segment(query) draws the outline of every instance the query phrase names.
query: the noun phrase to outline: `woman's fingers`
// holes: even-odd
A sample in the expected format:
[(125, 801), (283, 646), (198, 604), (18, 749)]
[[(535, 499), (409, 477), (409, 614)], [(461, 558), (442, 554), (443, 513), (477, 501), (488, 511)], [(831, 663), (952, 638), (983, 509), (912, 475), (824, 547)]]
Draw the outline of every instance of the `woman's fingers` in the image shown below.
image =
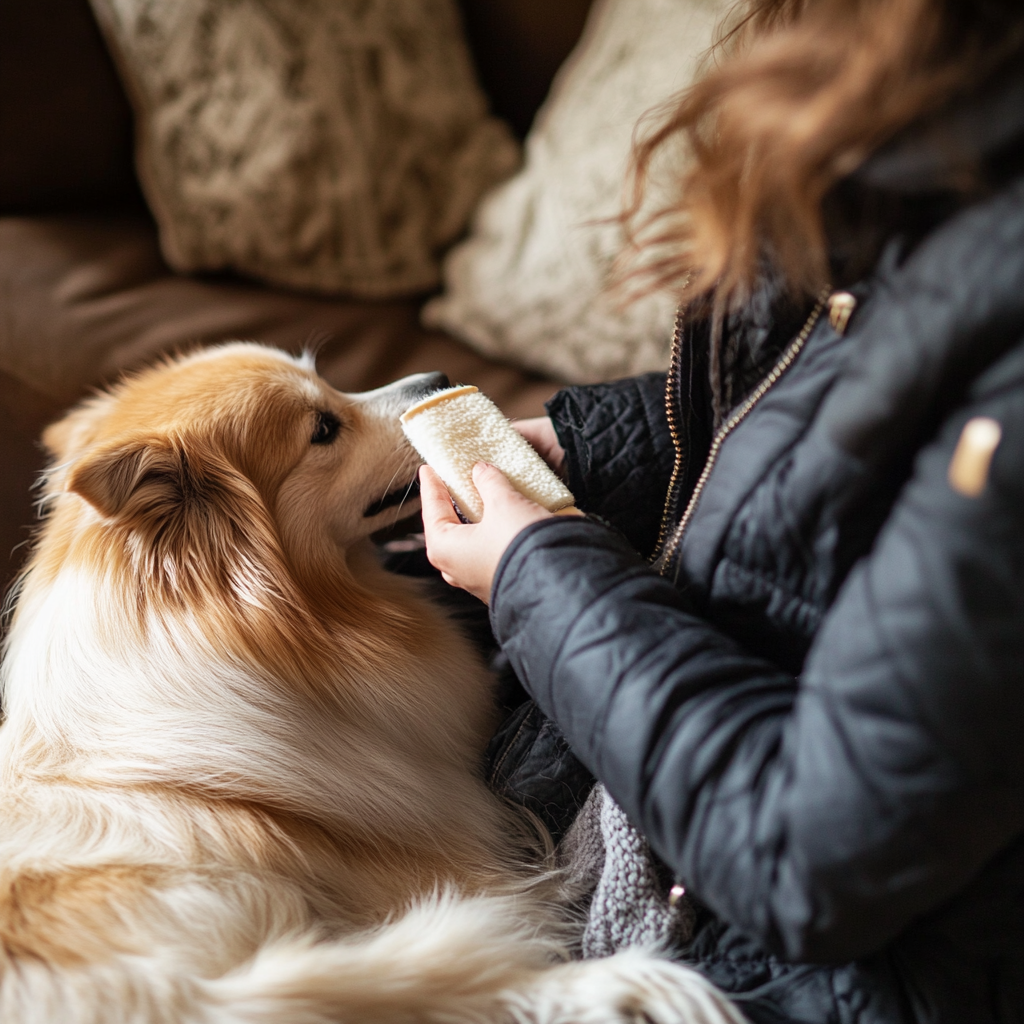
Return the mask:
[(536, 448), (546, 447), (551, 440), (555, 440), (554, 430), (549, 417), (543, 416), (512, 420), (513, 427), (520, 433)]
[(484, 502), (484, 516), (479, 524), (464, 525), (459, 521), (443, 483), (434, 471), (424, 465), (420, 471), (422, 511), (428, 559), (441, 573), (446, 582), (469, 591), (485, 602), (489, 600), (491, 583), (500, 558), (515, 535), (528, 524), (551, 515), (545, 509), (521, 495), (497, 468), (485, 463), (476, 463), (472, 476)]
[(545, 416), (513, 421), (513, 426), (531, 445), (548, 464), (556, 474), (563, 477), (565, 465), (565, 452), (559, 443), (551, 419)]

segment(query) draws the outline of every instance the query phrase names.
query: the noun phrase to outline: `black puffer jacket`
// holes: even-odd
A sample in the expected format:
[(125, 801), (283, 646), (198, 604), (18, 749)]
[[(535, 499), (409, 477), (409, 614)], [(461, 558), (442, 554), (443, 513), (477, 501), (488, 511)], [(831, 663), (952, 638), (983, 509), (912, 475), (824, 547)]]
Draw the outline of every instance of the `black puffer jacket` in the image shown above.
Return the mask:
[[(899, 192), (916, 211), (913, 229), (880, 231), (875, 266), (850, 286), (859, 303), (843, 335), (821, 315), (791, 363), (745, 412), (742, 402), (715, 445), (701, 324), (681, 332), (669, 394), (676, 447), (663, 404), (664, 376), (562, 392), (550, 406), (580, 504), (613, 524), (561, 517), (523, 530), (503, 557), (492, 591), (491, 626), (525, 687), (705, 909), (695, 942), (682, 954), (736, 997), (755, 1021), (941, 1022), (948, 1024), (1024, 1021), (1024, 181), (1020, 151), (1024, 105), (989, 100), (971, 122), (991, 188), (957, 207), (941, 189), (941, 162), (918, 136), (891, 147), (843, 188)], [(1003, 431), (981, 494), (967, 497), (950, 486), (948, 468), (967, 421), (993, 418)], [(793, 322), (777, 301), (732, 323), (752, 363), (792, 355)], [(653, 549), (677, 452), (681, 458), (668, 504), (669, 531), (659, 573), (642, 557)], [(710, 446), (714, 467), (693, 496)]]

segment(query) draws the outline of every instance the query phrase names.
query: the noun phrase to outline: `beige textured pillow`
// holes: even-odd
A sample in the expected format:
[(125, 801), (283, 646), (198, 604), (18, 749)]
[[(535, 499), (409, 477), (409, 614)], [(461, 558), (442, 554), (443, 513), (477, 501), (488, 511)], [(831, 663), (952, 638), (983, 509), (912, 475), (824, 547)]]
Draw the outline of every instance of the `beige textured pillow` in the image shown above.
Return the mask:
[(162, 250), (172, 267), (184, 271), (232, 268), (270, 281), (306, 289), (385, 296), (431, 288), (439, 282), (439, 253), (462, 231), (481, 193), (516, 167), (519, 149), (502, 123), (487, 115), (485, 98), (476, 84), (453, 0), (92, 0), (137, 110), (139, 176), (160, 228)]
[(621, 300), (604, 291), (611, 266), (623, 243), (617, 225), (593, 222), (619, 213), (633, 132), (639, 118), (690, 83), (700, 60), (712, 43), (714, 27), (730, 0), (596, 0), (580, 42), (563, 67), (526, 141), (526, 164), (518, 175), (493, 190), (479, 206), (469, 239), (450, 252), (445, 264), (446, 292), (425, 307), (424, 322), (443, 328), (489, 354), (575, 382), (590, 382), (667, 367), (675, 302), (669, 294), (652, 295), (620, 310)]

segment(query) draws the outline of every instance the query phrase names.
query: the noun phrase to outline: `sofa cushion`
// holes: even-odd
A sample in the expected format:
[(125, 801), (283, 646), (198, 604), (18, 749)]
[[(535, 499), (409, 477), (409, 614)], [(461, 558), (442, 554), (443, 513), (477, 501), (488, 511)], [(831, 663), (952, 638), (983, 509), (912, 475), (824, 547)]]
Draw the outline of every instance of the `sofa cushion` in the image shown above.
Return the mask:
[(321, 292), (381, 297), (421, 292), (438, 284), (440, 253), (461, 234), (481, 193), (516, 168), (520, 152), (506, 125), (488, 114), (486, 98), (477, 83), (454, 0), (193, 0), (184, 4), (147, 0), (92, 0), (136, 112), (138, 174), (160, 229), (161, 248), (172, 268), (185, 272), (232, 269), (269, 282)]
[(380, 302), (326, 299), (265, 288), (226, 278), (189, 278), (173, 275), (161, 258), (153, 225), (143, 217), (77, 217), (0, 218), (0, 369), (60, 406), (76, 401), (86, 390), (170, 350), (233, 339), (255, 340), (297, 352), (307, 345), (320, 345), (320, 370), (336, 387), (353, 391), (374, 387), (409, 373), (440, 368), (454, 380), (476, 384), (512, 415), (538, 414), (555, 384), (488, 360), (441, 333), (420, 328), (416, 301)]
[[(560, 72), (526, 140), (526, 160), (522, 171), (487, 194), (476, 212), (470, 237), (447, 255), (444, 271), (446, 291), (424, 309), (428, 324), (446, 329), (484, 352), (577, 382), (591, 382), (667, 367), (676, 299), (669, 293), (650, 294), (622, 308), (624, 296), (605, 289), (624, 238), (615, 216), (620, 212), (633, 133), (640, 118), (689, 84), (711, 42), (715, 25), (728, 6), (726, 0), (601, 0), (592, 7), (582, 38)], [(669, 146), (661, 155), (650, 202), (653, 208), (668, 203), (684, 152)]]

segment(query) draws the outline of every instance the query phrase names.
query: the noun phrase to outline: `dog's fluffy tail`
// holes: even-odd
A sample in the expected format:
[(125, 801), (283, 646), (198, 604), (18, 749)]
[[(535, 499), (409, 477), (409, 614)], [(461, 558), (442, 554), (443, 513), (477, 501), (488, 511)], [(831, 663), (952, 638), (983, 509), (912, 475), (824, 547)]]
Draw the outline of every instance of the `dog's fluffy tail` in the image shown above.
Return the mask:
[(695, 972), (638, 949), (601, 960), (565, 963), (563, 948), (523, 923), (527, 918), (511, 899), (480, 898), (462, 901), (442, 898), (366, 938), (314, 946), (296, 943), (265, 951), (243, 970), (208, 986), (218, 1024), (409, 1024), (619, 1024), (643, 1020), (650, 1024), (745, 1024), (745, 1019), (723, 994)]
[(206, 985), (212, 1021), (236, 1024), (362, 1024), (408, 1024), (413, 1021), (476, 1022), (509, 1018), (499, 1010), (500, 993), (528, 987), (533, 977), (563, 955), (558, 943), (530, 931), (523, 922), (527, 915), (515, 912), (514, 899), (486, 897), (465, 899), (444, 895), (419, 905), (397, 921), (372, 932), (335, 942), (286, 941), (261, 951), (245, 968)]
[(621, 1024), (639, 1019), (655, 1024), (742, 1024), (743, 1018), (727, 999), (696, 973), (641, 951), (630, 951), (605, 960), (563, 962), (563, 949), (549, 937), (548, 925), (534, 929), (514, 898), (441, 896), (419, 905), (395, 923), (342, 940), (319, 941), (303, 936), (281, 939), (261, 949), (241, 968), (214, 978), (199, 976), (191, 966), (139, 955), (115, 955), (107, 963), (69, 964), (10, 958), (0, 950), (0, 1020), (29, 1024)]

